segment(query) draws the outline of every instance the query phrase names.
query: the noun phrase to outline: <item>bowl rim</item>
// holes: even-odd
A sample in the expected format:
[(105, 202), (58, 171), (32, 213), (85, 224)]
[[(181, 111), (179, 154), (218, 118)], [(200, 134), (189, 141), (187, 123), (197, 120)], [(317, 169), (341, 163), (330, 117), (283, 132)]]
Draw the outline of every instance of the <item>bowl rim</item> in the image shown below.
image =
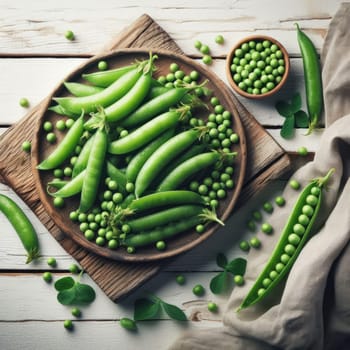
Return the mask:
[[(243, 96), (247, 98), (254, 99), (261, 99), (272, 95), (279, 91), (285, 83), (288, 77), (290, 69), (290, 58), (288, 52), (281, 42), (274, 38), (267, 35), (258, 34), (248, 36), (241, 39), (233, 46), (231, 48), (226, 58), (226, 71), (227, 81), (234, 91)], [(233, 81), (232, 73), (230, 68), (235, 50), (244, 43), (252, 40), (257, 40), (259, 41), (268, 40), (277, 45), (281, 50), (283, 52), (285, 64), (285, 71), (283, 75), (282, 80), (271, 90), (266, 93), (257, 95), (251, 94), (239, 88), (237, 84)]]

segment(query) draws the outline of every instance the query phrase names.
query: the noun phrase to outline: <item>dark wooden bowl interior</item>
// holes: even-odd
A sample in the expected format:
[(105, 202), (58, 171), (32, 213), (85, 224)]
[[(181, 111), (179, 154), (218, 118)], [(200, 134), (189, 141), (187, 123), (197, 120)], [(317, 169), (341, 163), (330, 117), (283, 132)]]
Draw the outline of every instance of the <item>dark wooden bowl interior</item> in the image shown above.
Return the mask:
[[(212, 235), (219, 228), (219, 224), (211, 224), (204, 234), (199, 234), (194, 230), (181, 234), (168, 241), (166, 250), (160, 252), (153, 246), (138, 249), (134, 254), (128, 254), (124, 248), (113, 250), (106, 247), (101, 247), (96, 244), (87, 240), (79, 229), (79, 225), (70, 220), (69, 213), (79, 206), (79, 197), (68, 199), (64, 208), (58, 210), (53, 204), (53, 197), (47, 194), (46, 188), (47, 183), (53, 179), (52, 171), (37, 171), (37, 165), (50, 154), (65, 134), (57, 131), (58, 142), (52, 145), (47, 142), (42, 126), (45, 121), (50, 121), (54, 124), (63, 117), (47, 109), (52, 103), (52, 97), (65, 96), (69, 95), (61, 82), (53, 91), (39, 114), (35, 138), (32, 149), (32, 165), (36, 186), (41, 200), (46, 210), (60, 229), (78, 244), (91, 252), (104, 257), (121, 261), (136, 262), (157, 260), (174, 256), (187, 251), (198, 245)], [(233, 190), (229, 191), (226, 199), (222, 200), (217, 213), (219, 218), (225, 221), (232, 211), (237, 200), (243, 184), (247, 155), (244, 131), (237, 109), (231, 98), (229, 89), (216, 75), (203, 66), (186, 57), (165, 51), (151, 50), (159, 56), (156, 62), (157, 70), (154, 77), (166, 74), (171, 63), (176, 62), (187, 74), (194, 70), (200, 72), (201, 80), (208, 79), (207, 87), (214, 91), (214, 95), (218, 97), (225, 109), (231, 112), (233, 120), (233, 128), (240, 138), (240, 142), (232, 147), (232, 150), (238, 152), (234, 167), (233, 179), (236, 185)], [(149, 55), (149, 49), (123, 49), (106, 55), (94, 57), (79, 67), (64, 79), (64, 81), (77, 82), (85, 82), (81, 77), (82, 73), (89, 73), (97, 70), (97, 63), (102, 59), (108, 62), (109, 68), (115, 68), (130, 64), (136, 60), (148, 59)], [(206, 119), (210, 112), (202, 109), (195, 116)]]

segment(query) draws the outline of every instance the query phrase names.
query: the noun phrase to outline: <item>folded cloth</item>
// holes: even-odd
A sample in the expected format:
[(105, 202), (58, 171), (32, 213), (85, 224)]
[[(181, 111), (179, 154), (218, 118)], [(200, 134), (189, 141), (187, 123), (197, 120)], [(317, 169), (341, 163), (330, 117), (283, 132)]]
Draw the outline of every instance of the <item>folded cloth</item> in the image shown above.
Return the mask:
[[(280, 349), (287, 350), (295, 349), (312, 350), (341, 350), (350, 349), (350, 209), (349, 200), (350, 197), (350, 100), (348, 96), (350, 85), (350, 56), (344, 54), (350, 46), (350, 34), (347, 29), (350, 18), (350, 3), (343, 3), (330, 24), (322, 51), (322, 75), (324, 86), (324, 96), (326, 123), (327, 127), (313, 161), (306, 164), (291, 176), (304, 186), (312, 179), (324, 176), (332, 167), (336, 170), (329, 182), (327, 190), (324, 194), (321, 210), (315, 223), (316, 232), (306, 244), (293, 266), (285, 282), (280, 284), (265, 300), (237, 313), (236, 310), (250, 289), (270, 255), (278, 239), (278, 235), (261, 235), (262, 247), (249, 253), (244, 287), (234, 289), (228, 301), (223, 320), (223, 327), (186, 333), (171, 346), (171, 350), (199, 349), (201, 350), (218, 349), (251, 350)], [(286, 186), (282, 195), (286, 198), (286, 205), (273, 213), (269, 221), (277, 232), (281, 232), (300, 193)]]

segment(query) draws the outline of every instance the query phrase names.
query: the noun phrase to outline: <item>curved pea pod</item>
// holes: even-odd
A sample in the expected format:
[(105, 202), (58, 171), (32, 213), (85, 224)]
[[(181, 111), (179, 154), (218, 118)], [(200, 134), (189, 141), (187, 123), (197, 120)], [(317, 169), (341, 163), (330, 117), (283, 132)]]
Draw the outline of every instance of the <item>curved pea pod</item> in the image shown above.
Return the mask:
[(95, 86), (104, 88), (109, 86), (124, 75), (130, 71), (137, 67), (137, 64), (134, 64), (126, 66), (108, 70), (82, 74), (82, 78), (86, 80)]
[(54, 100), (64, 109), (70, 112), (78, 114), (82, 113), (82, 111), (89, 113), (97, 111), (98, 106), (106, 107), (112, 104), (123, 96), (131, 89), (138, 79), (142, 73), (136, 68), (130, 71), (117, 80), (111, 85), (100, 92), (89, 96), (77, 97), (64, 97), (54, 98)]
[(51, 106), (47, 109), (50, 111), (52, 111), (60, 115), (66, 116), (72, 118), (72, 119), (76, 119), (78, 118), (80, 114), (76, 114), (64, 109), (61, 105), (57, 104), (58, 105)]
[(126, 220), (126, 222), (134, 233), (151, 229), (167, 224), (171, 222), (175, 222), (179, 220), (183, 220), (199, 214), (202, 212), (204, 206), (189, 204), (187, 205), (182, 205), (169, 208), (162, 210), (143, 216), (133, 219)]
[(159, 191), (164, 191), (175, 190), (183, 183), (189, 178), (193, 175), (213, 165), (219, 161), (221, 157), (219, 152), (214, 151), (212, 152), (208, 152), (196, 155), (193, 157), (184, 161), (184, 162), (179, 165), (166, 176), (159, 185), (157, 189)]
[(311, 234), (316, 219), (322, 202), (323, 191), (335, 169), (331, 169), (325, 177), (316, 179), (310, 182), (303, 190), (299, 196), (290, 215), (278, 241), (270, 257), (256, 281), (246, 296), (237, 310), (238, 313), (241, 310), (257, 303), (264, 299), (289, 272)]
[(109, 161), (107, 161), (107, 175), (113, 180), (117, 182), (118, 186), (118, 190), (124, 194), (126, 193), (126, 190), (127, 178), (123, 172), (116, 167)]
[(93, 205), (96, 199), (102, 174), (104, 167), (105, 157), (107, 149), (107, 144), (108, 144), (106, 132), (104, 128), (99, 128), (96, 133), (93, 142), (89, 159), (87, 165), (82, 187), (80, 203), (79, 209), (81, 212), (85, 212), (89, 210)]
[(140, 212), (166, 206), (172, 205), (193, 204), (204, 205), (206, 204), (204, 199), (202, 196), (195, 192), (187, 190), (178, 190), (176, 191), (172, 191), (156, 192), (136, 199), (131, 202), (128, 208), (135, 212)]
[(200, 131), (197, 129), (191, 129), (180, 133), (176, 135), (170, 139), (158, 148), (148, 159), (140, 170), (136, 179), (135, 184), (135, 194), (137, 198), (141, 196), (149, 187), (153, 181), (167, 165), (181, 153), (186, 149), (192, 145), (200, 136)]
[(50, 170), (55, 168), (59, 166), (71, 155), (78, 143), (84, 131), (84, 125), (83, 118), (82, 116), (76, 120), (63, 139), (50, 155), (37, 166), (37, 169), (42, 170)]
[(303, 60), (304, 77), (305, 83), (307, 106), (309, 117), (309, 127), (308, 134), (312, 132), (317, 125), (323, 109), (323, 92), (321, 68), (320, 63), (316, 49), (309, 37), (299, 28), (298, 24), (296, 24), (297, 28), (297, 37)]
[(125, 154), (133, 151), (145, 145), (153, 140), (168, 129), (172, 129), (180, 121), (181, 113), (177, 111), (169, 111), (158, 116), (147, 123), (136, 129), (132, 132), (126, 136), (110, 143), (108, 149), (109, 153), (114, 154)]
[(95, 86), (80, 83), (72, 82), (65, 82), (63, 83), (67, 90), (73, 95), (77, 97), (81, 97), (88, 96), (101, 92), (103, 88)]
[(38, 238), (35, 230), (28, 218), (24, 213), (22, 209), (10, 198), (4, 195), (0, 194), (0, 210), (6, 217), (14, 228), (22, 243), (27, 252), (27, 259), (26, 263), (29, 263), (33, 260), (39, 257), (40, 250)]
[(83, 184), (84, 179), (86, 175), (86, 170), (81, 171), (76, 177), (72, 178), (73, 179), (69, 181), (62, 187), (57, 191), (53, 193), (51, 191), (50, 195), (57, 197), (65, 198), (73, 196), (81, 192)]
[(172, 223), (163, 227), (160, 227), (153, 230), (148, 231), (144, 231), (140, 233), (127, 235), (123, 243), (124, 245), (133, 247), (137, 247), (146, 246), (156, 242), (160, 240), (168, 239), (178, 234), (185, 232), (190, 229), (201, 223), (202, 219), (197, 215), (190, 218)]
[(167, 130), (155, 139), (148, 144), (135, 155), (130, 161), (126, 169), (126, 176), (129, 182), (134, 182), (140, 169), (141, 169), (143, 165), (146, 161), (151, 155), (157, 149), (165, 142), (174, 135), (174, 129)]
[[(152, 83), (152, 76), (154, 69), (154, 65), (153, 61), (157, 56), (151, 56), (147, 64), (143, 67), (142, 72), (137, 81), (127, 93), (104, 109), (103, 114), (107, 122), (116, 122), (126, 117), (130, 113), (134, 111), (142, 102), (148, 93), (151, 87)], [(99, 119), (100, 115), (99, 113), (93, 116), (85, 125), (86, 128), (89, 128)]]

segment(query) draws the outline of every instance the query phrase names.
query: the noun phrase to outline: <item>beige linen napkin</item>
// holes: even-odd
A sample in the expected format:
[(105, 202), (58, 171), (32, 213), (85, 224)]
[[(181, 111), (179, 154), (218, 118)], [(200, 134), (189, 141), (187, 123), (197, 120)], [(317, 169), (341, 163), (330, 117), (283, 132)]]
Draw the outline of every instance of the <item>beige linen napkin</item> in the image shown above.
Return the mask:
[[(249, 252), (247, 269), (245, 277), (246, 282), (243, 287), (234, 289), (225, 309), (222, 328), (190, 332), (184, 335), (171, 346), (171, 350), (188, 349), (208, 350), (215, 349), (254, 350), (274, 349), (333, 350), (350, 349), (350, 205), (349, 201), (350, 195), (350, 54), (350, 32), (347, 27), (350, 20), (350, 3), (342, 4), (330, 24), (323, 49), (322, 59), (326, 124), (327, 128), (322, 137), (320, 148), (316, 152), (314, 160), (301, 168), (292, 177), (304, 186), (313, 178), (324, 176), (331, 167), (337, 169), (330, 180), (328, 190), (325, 194), (320, 214), (316, 223), (317, 232), (307, 243), (293, 266), (284, 284), (280, 284), (276, 292), (264, 301), (238, 313), (235, 312), (268, 259), (278, 239), (278, 235), (261, 235), (262, 248)], [(299, 194), (286, 185), (283, 195), (287, 200), (285, 207), (278, 210), (270, 217), (270, 221), (276, 232), (281, 232)]]

